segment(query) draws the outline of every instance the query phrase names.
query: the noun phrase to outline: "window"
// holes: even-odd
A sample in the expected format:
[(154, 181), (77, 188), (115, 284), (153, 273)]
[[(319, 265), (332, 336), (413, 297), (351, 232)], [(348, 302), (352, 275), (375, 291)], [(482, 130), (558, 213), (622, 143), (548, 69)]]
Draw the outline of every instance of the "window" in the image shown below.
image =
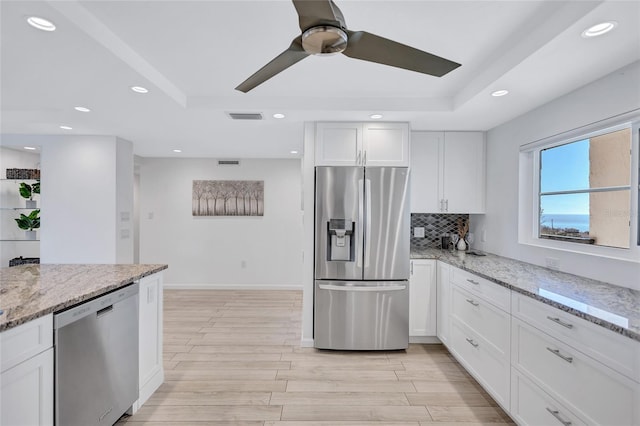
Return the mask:
[(621, 248), (630, 248), (631, 166), (631, 129), (627, 127), (620, 130), (598, 134), (576, 141), (546, 148), (539, 150), (539, 204), (540, 210), (538, 232), (538, 237), (571, 242)]
[(637, 110), (626, 114), (521, 146), (519, 160), (518, 242), (526, 245), (640, 262), (640, 220), (638, 216), (640, 184), (640, 122)]

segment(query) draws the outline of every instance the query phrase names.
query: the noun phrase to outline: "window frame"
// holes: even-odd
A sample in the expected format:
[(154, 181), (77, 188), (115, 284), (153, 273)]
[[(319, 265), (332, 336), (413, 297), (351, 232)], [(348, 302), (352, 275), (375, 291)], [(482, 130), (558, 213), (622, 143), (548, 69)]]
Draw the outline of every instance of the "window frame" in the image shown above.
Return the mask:
[[(521, 146), (519, 154), (519, 195), (518, 218), (518, 243), (528, 245), (563, 251), (616, 259), (640, 263), (640, 219), (638, 213), (640, 206), (639, 191), (640, 193), (640, 152), (638, 143), (640, 128), (640, 115), (638, 110), (575, 129)], [(629, 248), (620, 248), (585, 244), (569, 241), (563, 241), (539, 236), (540, 188), (540, 154), (542, 150), (578, 141), (623, 129), (630, 128), (631, 134), (630, 198), (629, 202), (630, 216)]]

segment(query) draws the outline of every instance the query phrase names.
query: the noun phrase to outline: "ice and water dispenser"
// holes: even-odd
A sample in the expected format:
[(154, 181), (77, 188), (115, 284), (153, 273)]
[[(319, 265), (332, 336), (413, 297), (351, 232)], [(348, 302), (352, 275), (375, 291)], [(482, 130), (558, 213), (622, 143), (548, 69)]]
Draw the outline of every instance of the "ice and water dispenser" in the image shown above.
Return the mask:
[(355, 257), (354, 232), (355, 222), (345, 219), (330, 219), (327, 224), (328, 239), (329, 243), (327, 249), (327, 260), (332, 261), (354, 261)]

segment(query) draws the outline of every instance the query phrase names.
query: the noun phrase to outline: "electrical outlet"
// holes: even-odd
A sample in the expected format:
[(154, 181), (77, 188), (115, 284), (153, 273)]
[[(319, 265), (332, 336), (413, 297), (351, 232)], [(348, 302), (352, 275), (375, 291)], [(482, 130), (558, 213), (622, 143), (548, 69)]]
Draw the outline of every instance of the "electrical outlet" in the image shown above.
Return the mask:
[(486, 242), (486, 231), (484, 228), (481, 232), (481, 242)]
[(554, 270), (560, 270), (560, 266), (559, 259), (557, 258), (546, 257), (545, 260), (547, 269), (548, 268)]
[(412, 235), (416, 238), (424, 238), (425, 236), (425, 228), (423, 227), (415, 227), (414, 230), (414, 235)]

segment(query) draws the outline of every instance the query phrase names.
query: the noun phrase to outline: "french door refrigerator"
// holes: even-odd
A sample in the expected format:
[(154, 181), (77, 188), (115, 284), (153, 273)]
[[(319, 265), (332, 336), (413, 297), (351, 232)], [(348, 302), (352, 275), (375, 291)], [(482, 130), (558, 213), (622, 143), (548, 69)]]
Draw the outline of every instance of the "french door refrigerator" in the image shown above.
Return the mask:
[(409, 194), (409, 169), (398, 167), (315, 167), (315, 258), (314, 325), (314, 344), (315, 348), (345, 350), (380, 350), (403, 349), (408, 347), (409, 288), (408, 284), (410, 256), (409, 249), (410, 227)]

